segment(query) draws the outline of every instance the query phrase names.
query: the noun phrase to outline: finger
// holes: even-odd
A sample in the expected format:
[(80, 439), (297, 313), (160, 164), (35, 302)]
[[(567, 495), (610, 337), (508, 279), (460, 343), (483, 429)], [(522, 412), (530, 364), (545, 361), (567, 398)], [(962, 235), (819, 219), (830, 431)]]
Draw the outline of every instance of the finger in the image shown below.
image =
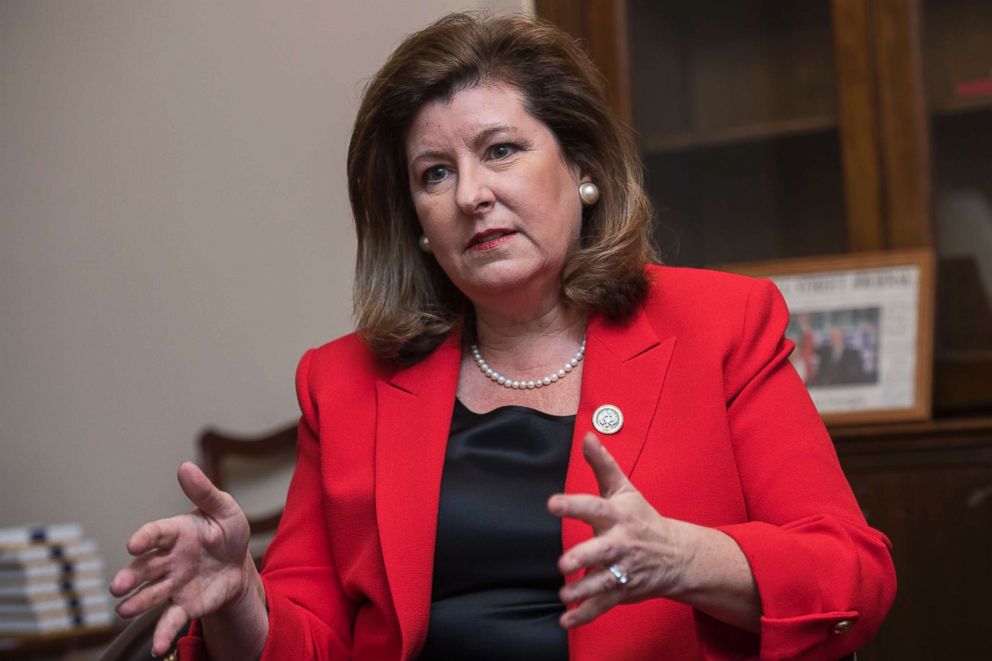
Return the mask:
[(583, 449), (583, 454), (594, 473), (600, 488), (601, 495), (608, 497), (625, 489), (631, 485), (612, 456), (593, 433), (589, 432), (584, 438)]
[(173, 587), (173, 580), (165, 579), (141, 587), (137, 592), (117, 605), (116, 610), (121, 617), (128, 618), (138, 615), (166, 601), (171, 594)]
[(588, 623), (622, 601), (622, 595), (617, 589), (593, 597), (585, 601), (577, 607), (567, 611), (560, 617), (560, 623), (563, 628), (570, 629)]
[(155, 656), (163, 656), (170, 651), (171, 643), (188, 619), (187, 615), (181, 607), (174, 604), (168, 607), (159, 619), (154, 632), (151, 652)]
[(169, 565), (166, 552), (158, 550), (148, 553), (136, 558), (125, 568), (119, 571), (114, 577), (109, 586), (110, 593), (117, 597), (122, 597), (139, 585), (146, 582), (158, 580), (167, 570)]
[(238, 507), (230, 495), (218, 489), (209, 479), (197, 465), (189, 461), (185, 461), (180, 465), (177, 475), (181, 487), (184, 493), (204, 514), (213, 518), (224, 518), (234, 514), (238, 511)]
[(585, 494), (555, 494), (548, 500), (548, 510), (557, 516), (577, 518), (589, 524), (597, 531), (607, 530), (615, 524), (618, 519), (618, 513), (614, 505), (602, 497)]
[(571, 574), (583, 568), (609, 565), (619, 560), (622, 554), (618, 544), (608, 535), (594, 537), (574, 546), (561, 556), (558, 563), (559, 570), (564, 574)]
[(180, 531), (183, 520), (183, 515), (162, 519), (144, 524), (132, 535), (127, 544), (127, 551), (134, 556), (139, 556), (154, 549), (168, 550), (174, 545)]
[(564, 586), (559, 592), (560, 599), (567, 604), (590, 599), (598, 595), (613, 591), (618, 591), (622, 589), (614, 575), (606, 570), (599, 570), (589, 573), (581, 579)]

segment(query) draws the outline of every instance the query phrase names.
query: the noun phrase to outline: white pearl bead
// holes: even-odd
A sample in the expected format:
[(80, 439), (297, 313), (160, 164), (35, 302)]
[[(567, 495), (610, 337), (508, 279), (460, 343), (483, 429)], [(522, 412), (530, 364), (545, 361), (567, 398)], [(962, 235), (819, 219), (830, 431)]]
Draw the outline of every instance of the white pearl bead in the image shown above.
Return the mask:
[(474, 344), (470, 346), (470, 351), (475, 362), (486, 377), (507, 388), (518, 389), (532, 389), (547, 386), (565, 377), (583, 358), (586, 345), (586, 341), (583, 337), (578, 351), (561, 369), (547, 376), (534, 380), (514, 380), (499, 374), (484, 359), (478, 346)]

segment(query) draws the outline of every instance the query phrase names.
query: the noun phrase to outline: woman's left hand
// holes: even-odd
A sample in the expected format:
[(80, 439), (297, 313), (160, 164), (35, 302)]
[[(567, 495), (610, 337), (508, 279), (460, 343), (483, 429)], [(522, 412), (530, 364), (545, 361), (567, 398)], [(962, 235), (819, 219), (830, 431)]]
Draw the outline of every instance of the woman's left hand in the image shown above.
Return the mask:
[[(577, 518), (592, 526), (596, 536), (569, 549), (559, 560), (559, 569), (567, 575), (586, 569), (586, 574), (580, 579), (564, 586), (559, 597), (567, 604), (582, 602), (578, 607), (567, 611), (560, 619), (563, 628), (571, 628), (591, 621), (617, 604), (637, 602), (656, 597), (676, 597), (681, 590), (685, 567), (693, 545), (694, 526), (661, 516), (630, 482), (594, 434), (590, 433), (584, 439), (583, 452), (598, 481), (601, 495), (576, 494), (572, 495), (556, 494), (549, 499), (548, 508), (556, 516)], [(623, 584), (609, 569), (612, 564), (629, 579)]]

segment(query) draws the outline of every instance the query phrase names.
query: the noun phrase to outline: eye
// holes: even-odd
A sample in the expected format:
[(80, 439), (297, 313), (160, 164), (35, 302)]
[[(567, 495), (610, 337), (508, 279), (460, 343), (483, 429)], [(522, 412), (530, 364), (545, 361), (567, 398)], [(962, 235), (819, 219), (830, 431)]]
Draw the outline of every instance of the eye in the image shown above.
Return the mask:
[(489, 157), (496, 160), (504, 159), (518, 152), (519, 148), (518, 146), (510, 143), (500, 143), (489, 148)]
[(448, 173), (448, 170), (445, 166), (437, 165), (426, 169), (422, 176), (424, 184), (429, 185), (436, 184), (444, 180)]

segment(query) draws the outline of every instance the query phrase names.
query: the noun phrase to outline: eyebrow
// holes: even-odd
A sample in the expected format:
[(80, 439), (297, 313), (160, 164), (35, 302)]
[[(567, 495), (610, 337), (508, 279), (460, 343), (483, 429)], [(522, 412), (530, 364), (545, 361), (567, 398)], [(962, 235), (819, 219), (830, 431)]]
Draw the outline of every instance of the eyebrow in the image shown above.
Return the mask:
[(473, 143), (476, 148), (480, 147), (491, 139), (495, 135), (502, 133), (516, 134), (517, 130), (513, 127), (508, 125), (497, 125), (485, 129), (479, 132), (475, 137)]
[[(495, 135), (503, 133), (514, 134), (518, 133), (517, 129), (508, 125), (494, 125), (481, 130), (473, 139), (473, 146), (477, 149), (490, 140)], [(418, 153), (410, 162), (411, 165), (421, 160), (439, 160), (444, 158), (448, 155), (440, 150), (429, 150)]]

